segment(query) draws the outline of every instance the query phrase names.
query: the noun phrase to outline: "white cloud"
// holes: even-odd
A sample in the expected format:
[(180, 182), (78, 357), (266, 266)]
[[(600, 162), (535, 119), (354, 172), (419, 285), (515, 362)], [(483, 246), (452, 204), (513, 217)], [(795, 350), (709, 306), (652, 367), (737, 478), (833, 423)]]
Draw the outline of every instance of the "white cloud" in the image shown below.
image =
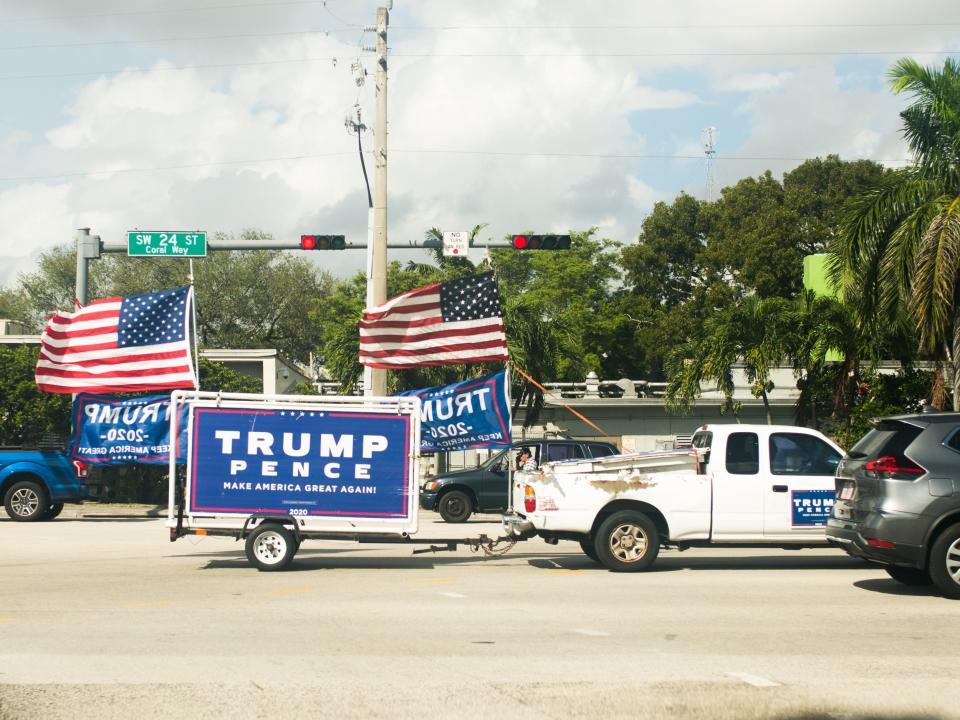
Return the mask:
[[(945, 47), (950, 29), (904, 24), (905, 10), (865, 2), (742, 2), (725, 8), (720, 18), (714, 3), (514, 1), (482, 3), (398, 2), (390, 23), (389, 238), (399, 241), (419, 240), (428, 228), (465, 229), (487, 222), (486, 238), (520, 231), (582, 229), (595, 225), (614, 240), (631, 241), (653, 202), (703, 184), (700, 163), (657, 163), (629, 157), (669, 152), (700, 157), (699, 127), (721, 125), (716, 175), (718, 187), (769, 168), (781, 173), (797, 161), (723, 162), (723, 155), (798, 158), (829, 154), (894, 160), (904, 155), (897, 114), (905, 102), (877, 83), (890, 59), (867, 56), (853, 60), (839, 56), (746, 54)], [(373, 58), (358, 47), (374, 40), (355, 25), (373, 23), (375, 0), (198, 12), (138, 13), (159, 8), (153, 1), (133, 0), (106, 16), (66, 0), (8, 0), (9, 15), (60, 17), (8, 30), (7, 44), (263, 34), (259, 37), (84, 47), (31, 55), (40, 71), (64, 74), (102, 68), (147, 67), (149, 71), (12, 84), (0, 118), (0, 162), (6, 182), (0, 182), (0, 256), (29, 262), (36, 250), (68, 241), (78, 225), (115, 240), (134, 227), (238, 232), (252, 226), (292, 240), (304, 231), (344, 232), (354, 241), (366, 240), (367, 200), (354, 137), (344, 132), (343, 119), (359, 100), (365, 123), (374, 124)], [(363, 267), (362, 252), (316, 257), (341, 275)], [(948, 15), (946, 0), (937, 0), (909, 17), (915, 23)], [(359, 89), (349, 65), (359, 56), (371, 74)], [(902, 26), (868, 31), (861, 26), (868, 10), (870, 22)], [(372, 180), (372, 133), (363, 139)], [(755, 28), (763, 23), (834, 27)], [(229, 67), (181, 70), (172, 67), (233, 64)], [(735, 128), (707, 118), (717, 111)], [(82, 173), (40, 182), (27, 178)]]
[(721, 92), (764, 92), (778, 88), (792, 75), (788, 71), (778, 73), (766, 73), (738, 74), (717, 80), (714, 84), (714, 89)]

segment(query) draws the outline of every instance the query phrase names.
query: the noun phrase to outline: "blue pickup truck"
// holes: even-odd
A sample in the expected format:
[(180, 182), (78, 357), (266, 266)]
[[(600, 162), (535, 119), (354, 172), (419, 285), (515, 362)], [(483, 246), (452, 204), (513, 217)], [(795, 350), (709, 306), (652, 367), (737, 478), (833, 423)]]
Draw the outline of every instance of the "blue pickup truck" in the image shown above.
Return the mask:
[(0, 447), (0, 491), (7, 514), (12, 520), (24, 522), (50, 520), (58, 516), (66, 502), (79, 502), (90, 497), (92, 488), (86, 484), (87, 465), (79, 460), (72, 461), (65, 453), (49, 449), (37, 449)]

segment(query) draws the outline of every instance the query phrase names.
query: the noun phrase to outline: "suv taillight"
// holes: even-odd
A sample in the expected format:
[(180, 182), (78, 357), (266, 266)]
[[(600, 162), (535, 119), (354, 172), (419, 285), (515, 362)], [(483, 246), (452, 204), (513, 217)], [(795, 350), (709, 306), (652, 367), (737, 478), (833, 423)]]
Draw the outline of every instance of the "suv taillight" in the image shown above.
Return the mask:
[(926, 472), (925, 469), (905, 457), (896, 457), (891, 455), (879, 457), (864, 464), (864, 470), (881, 478), (912, 480)]
[(524, 507), (526, 512), (532, 512), (536, 511), (536, 496), (534, 488), (529, 485), (525, 485), (524, 492)]
[(73, 460), (72, 463), (75, 469), (76, 475), (79, 478), (83, 478), (87, 476), (88, 464), (80, 460)]

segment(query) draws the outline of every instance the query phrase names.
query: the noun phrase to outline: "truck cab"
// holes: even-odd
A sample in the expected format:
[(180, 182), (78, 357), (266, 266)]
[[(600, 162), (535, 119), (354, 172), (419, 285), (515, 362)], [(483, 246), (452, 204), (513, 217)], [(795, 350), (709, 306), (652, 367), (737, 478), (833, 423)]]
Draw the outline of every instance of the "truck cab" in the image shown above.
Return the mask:
[(712, 538), (714, 542), (757, 541), (792, 541), (806, 538), (825, 542), (823, 529), (834, 503), (836, 467), (843, 455), (842, 450), (818, 432), (806, 428), (762, 425), (704, 425), (694, 433), (692, 444), (702, 455), (701, 471), (712, 476)]

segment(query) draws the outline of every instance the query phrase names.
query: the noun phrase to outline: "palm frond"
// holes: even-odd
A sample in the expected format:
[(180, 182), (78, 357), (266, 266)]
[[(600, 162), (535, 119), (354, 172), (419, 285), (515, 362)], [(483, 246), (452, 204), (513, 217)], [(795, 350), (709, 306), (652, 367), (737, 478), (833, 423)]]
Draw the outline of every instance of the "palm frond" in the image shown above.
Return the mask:
[(921, 344), (929, 353), (952, 339), (958, 274), (960, 270), (960, 196), (938, 198), (934, 205), (939, 206), (939, 211), (930, 224), (919, 245), (916, 260), (916, 273), (910, 296), (910, 309), (920, 333)]

